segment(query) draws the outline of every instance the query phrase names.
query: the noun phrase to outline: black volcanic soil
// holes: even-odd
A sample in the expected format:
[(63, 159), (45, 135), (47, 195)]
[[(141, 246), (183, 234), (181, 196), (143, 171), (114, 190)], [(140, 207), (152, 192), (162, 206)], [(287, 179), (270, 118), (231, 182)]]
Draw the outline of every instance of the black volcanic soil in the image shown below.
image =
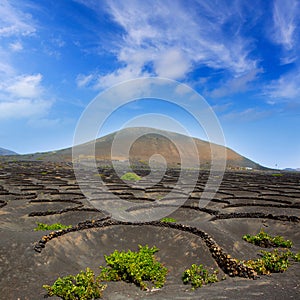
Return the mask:
[[(220, 246), (223, 252), (239, 259), (257, 258), (261, 248), (243, 241), (242, 236), (247, 233), (255, 234), (262, 228), (270, 234), (281, 235), (294, 242), (293, 251), (300, 251), (299, 225), (300, 211), (300, 173), (285, 173), (281, 176), (273, 176), (271, 172), (226, 172), (219, 191), (204, 209), (199, 209), (197, 205), (208, 175), (205, 171), (201, 172), (197, 185), (184, 205), (171, 215), (177, 222), (171, 225), (154, 222), (143, 224), (122, 223), (112, 220), (106, 213), (95, 210), (81, 192), (77, 184), (70, 164), (62, 163), (28, 162), (1, 162), (0, 174), (0, 299), (40, 300), (45, 298), (46, 294), (42, 288), (42, 284), (52, 284), (58, 276), (75, 274), (89, 266), (98, 274), (98, 267), (104, 264), (104, 255), (116, 250), (137, 250), (138, 244), (156, 245), (160, 250), (155, 256), (169, 268), (166, 285), (161, 289), (153, 292), (142, 291), (135, 285), (123, 282), (108, 283), (103, 299), (129, 299), (300, 299), (299, 264), (294, 263), (286, 272), (253, 279), (234, 276), (227, 270), (223, 268), (219, 257), (213, 255), (208, 239)], [(101, 170), (111, 190), (125, 199), (145, 205), (167, 193), (177, 180), (178, 171), (168, 170), (166, 175), (158, 185), (152, 188), (133, 188), (121, 182), (110, 169)], [(203, 264), (208, 268), (218, 269), (221, 277), (225, 274), (226, 280), (193, 291), (181, 281), (182, 272), (193, 263)], [(36, 221), (50, 224), (56, 222), (73, 225), (71, 231), (56, 234), (45, 243), (41, 243), (42, 236), (51, 232), (35, 232)]]

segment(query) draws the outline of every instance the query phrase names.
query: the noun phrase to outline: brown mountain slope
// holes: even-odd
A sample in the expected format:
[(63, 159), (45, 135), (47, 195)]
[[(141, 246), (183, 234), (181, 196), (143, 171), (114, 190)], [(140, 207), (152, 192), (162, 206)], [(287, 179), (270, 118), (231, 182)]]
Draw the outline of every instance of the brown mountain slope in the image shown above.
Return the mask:
[[(263, 168), (260, 165), (242, 156), (230, 149), (195, 138), (193, 138), (197, 149), (195, 152), (191, 146), (191, 139), (184, 135), (172, 132), (149, 128), (141, 127), (137, 128), (126, 128), (118, 132), (113, 133), (96, 140), (95, 151), (97, 160), (122, 160), (139, 161), (148, 162), (151, 156), (155, 154), (159, 154), (164, 157), (168, 164), (172, 165), (181, 163), (181, 156), (192, 166), (197, 160), (198, 155), (202, 167), (211, 163), (211, 148), (214, 148), (214, 159), (218, 161), (222, 158), (224, 151), (226, 151), (227, 159), (227, 167), (247, 167), (257, 169)], [(79, 145), (79, 156), (82, 158), (91, 156), (92, 154), (89, 149), (90, 143)], [(68, 161), (72, 159), (72, 148), (62, 150), (58, 151), (54, 154)], [(118, 151), (112, 154), (112, 145), (117, 140), (116, 147)], [(129, 158), (126, 152), (126, 144), (130, 145)], [(180, 157), (178, 147), (183, 150)], [(132, 140), (134, 143), (127, 142)], [(137, 135), (141, 137), (136, 139)]]

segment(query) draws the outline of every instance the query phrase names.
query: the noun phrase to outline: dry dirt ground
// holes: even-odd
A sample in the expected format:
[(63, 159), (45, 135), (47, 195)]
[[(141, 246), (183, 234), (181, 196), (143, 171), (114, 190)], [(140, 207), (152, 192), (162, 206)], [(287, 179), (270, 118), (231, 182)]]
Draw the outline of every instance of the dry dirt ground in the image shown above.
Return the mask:
[[(139, 244), (159, 247), (156, 257), (169, 269), (165, 286), (158, 291), (146, 292), (132, 284), (123, 282), (110, 282), (103, 295), (103, 299), (119, 300), (124, 299), (300, 299), (299, 264), (295, 263), (285, 272), (260, 277), (255, 280), (232, 275), (229, 271), (223, 268), (219, 258), (213, 254), (205, 237), (210, 236), (224, 252), (238, 259), (257, 258), (260, 248), (242, 240), (244, 234), (257, 234), (261, 228), (272, 235), (280, 235), (293, 241), (293, 251), (300, 251), (299, 225), (300, 211), (300, 173), (287, 173), (277, 176), (269, 172), (227, 172), (219, 190), (212, 201), (203, 209), (197, 208), (199, 199), (204, 188), (208, 173), (201, 172), (198, 182), (186, 203), (171, 215), (177, 222), (171, 226), (166, 225), (160, 226), (160, 222), (137, 224), (114, 222), (106, 213), (95, 210), (83, 195), (76, 182), (71, 165), (60, 163), (30, 162), (3, 162), (0, 168), (0, 299), (38, 299), (43, 299), (47, 296), (42, 284), (52, 284), (58, 276), (74, 274), (88, 267), (99, 273), (98, 266), (105, 264), (104, 256), (115, 250), (136, 250)], [(110, 169), (102, 170), (102, 176), (112, 192), (125, 199), (146, 204), (165, 195), (177, 180), (178, 172), (169, 170), (163, 180), (151, 188), (133, 188), (120, 181)], [(181, 278), (183, 271), (194, 263), (203, 264), (208, 268), (219, 269), (220, 275), (226, 275), (226, 280), (192, 291), (191, 287), (182, 283)], [(73, 225), (73, 229), (60, 236), (55, 236), (44, 244), (39, 242), (44, 234), (49, 236), (50, 232), (34, 231), (37, 221), (49, 224), (58, 222)]]

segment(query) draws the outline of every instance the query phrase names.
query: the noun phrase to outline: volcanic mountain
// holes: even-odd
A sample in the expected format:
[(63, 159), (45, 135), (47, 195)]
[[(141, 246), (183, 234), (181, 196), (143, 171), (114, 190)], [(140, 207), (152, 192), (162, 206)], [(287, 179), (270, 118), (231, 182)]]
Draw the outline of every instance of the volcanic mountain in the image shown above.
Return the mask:
[(0, 156), (15, 155), (17, 155), (17, 153), (13, 151), (6, 149), (0, 147)]
[[(201, 167), (209, 167), (212, 158), (211, 153), (213, 148), (214, 160), (217, 161), (222, 159), (222, 153), (226, 152), (227, 160), (227, 168), (243, 168), (262, 169), (263, 167), (230, 149), (226, 147), (210, 143), (196, 138), (192, 138), (178, 133), (143, 127), (126, 128), (97, 139), (95, 142), (95, 152), (96, 160), (101, 160), (110, 161), (114, 160), (123, 161), (128, 160), (132, 162), (148, 163), (150, 158), (159, 153), (170, 166), (176, 166), (180, 165), (182, 156), (188, 161), (190, 166), (193, 166), (193, 162), (199, 159)], [(46, 160), (51, 160), (72, 161), (72, 148), (67, 148), (58, 151), (43, 153), (39, 153), (31, 155), (31, 159)], [(77, 146), (78, 159), (91, 158), (93, 151), (91, 151), (93, 141)], [(115, 142), (118, 152), (112, 154), (112, 146)], [(126, 144), (128, 148), (129, 142), (129, 157), (126, 151)], [(194, 141), (195, 148), (191, 147), (191, 141)], [(183, 149), (180, 154), (178, 148)]]

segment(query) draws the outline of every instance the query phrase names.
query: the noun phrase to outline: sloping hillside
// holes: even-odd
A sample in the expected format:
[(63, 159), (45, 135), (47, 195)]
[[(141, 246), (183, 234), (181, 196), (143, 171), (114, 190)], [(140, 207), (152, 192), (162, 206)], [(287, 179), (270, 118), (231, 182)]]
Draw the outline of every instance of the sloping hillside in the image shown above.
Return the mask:
[[(167, 163), (171, 165), (180, 165), (182, 156), (192, 165), (198, 157), (202, 167), (209, 167), (211, 160), (211, 148), (214, 148), (215, 160), (221, 159), (225, 149), (227, 156), (227, 167), (232, 168), (247, 168), (260, 169), (263, 167), (230, 149), (195, 138), (194, 139), (197, 151), (195, 151), (189, 147), (190, 143), (190, 137), (177, 133), (149, 128), (140, 127), (142, 128), (126, 128), (120, 131), (107, 135), (96, 140), (95, 147), (96, 159), (109, 161), (114, 160), (128, 160), (138, 162), (148, 162), (152, 155), (159, 154), (164, 157)], [(31, 155), (27, 155), (25, 159), (30, 159), (64, 161), (72, 161), (72, 147), (61, 150), (44, 153), (39, 153)], [(80, 158), (89, 157), (93, 154), (89, 150), (90, 142), (79, 146)], [(118, 141), (117, 154), (112, 154), (112, 146), (116, 139)], [(129, 148), (129, 158), (126, 152), (126, 145), (130, 139), (134, 141)], [(183, 150), (180, 158), (178, 146)], [(136, 141), (135, 136), (140, 136)]]
[(17, 155), (17, 153), (13, 151), (6, 149), (0, 147), (0, 156), (15, 155)]

